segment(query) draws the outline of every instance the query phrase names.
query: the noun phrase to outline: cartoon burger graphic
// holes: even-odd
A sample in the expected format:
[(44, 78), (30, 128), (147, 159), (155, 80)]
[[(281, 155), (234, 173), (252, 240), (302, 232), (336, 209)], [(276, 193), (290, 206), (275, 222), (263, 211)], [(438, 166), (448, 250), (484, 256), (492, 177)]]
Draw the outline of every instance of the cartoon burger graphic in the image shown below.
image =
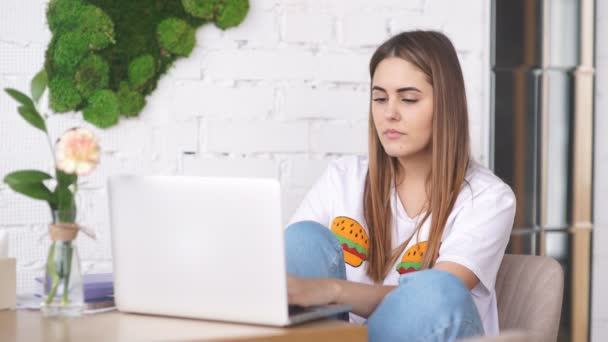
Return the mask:
[(404, 274), (417, 271), (421, 268), (423, 261), (427, 248), (427, 240), (416, 244), (407, 249), (402, 258), (401, 262), (397, 265), (396, 269), (399, 274)]
[(345, 264), (355, 267), (359, 267), (368, 256), (369, 242), (368, 236), (364, 228), (356, 221), (350, 218), (340, 216), (333, 220), (331, 229), (338, 239), (343, 248)]

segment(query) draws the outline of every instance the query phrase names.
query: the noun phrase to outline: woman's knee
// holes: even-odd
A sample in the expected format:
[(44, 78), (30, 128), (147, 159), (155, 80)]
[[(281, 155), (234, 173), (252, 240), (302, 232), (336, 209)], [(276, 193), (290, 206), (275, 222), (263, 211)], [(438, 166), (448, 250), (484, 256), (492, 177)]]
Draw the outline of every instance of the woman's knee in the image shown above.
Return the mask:
[(465, 326), (470, 324), (479, 325), (480, 320), (475, 306), (469, 291), (457, 277), (447, 272), (435, 270), (423, 270), (401, 277), (399, 286), (385, 297), (368, 320), (368, 328), (371, 341), (402, 341), (416, 339), (434, 334), (440, 333), (444, 336), (457, 335), (461, 332), (466, 331)]
[(308, 278), (324, 278), (328, 277), (333, 278), (345, 279), (346, 277), (342, 248), (337, 239), (328, 228), (314, 221), (303, 221), (292, 224), (285, 230), (285, 241), (287, 253), (287, 273)]
[(299, 221), (288, 226), (285, 232), (285, 241), (288, 248), (299, 246), (313, 246), (331, 248), (337, 251), (341, 250), (339, 243), (331, 231), (323, 225), (314, 221)]

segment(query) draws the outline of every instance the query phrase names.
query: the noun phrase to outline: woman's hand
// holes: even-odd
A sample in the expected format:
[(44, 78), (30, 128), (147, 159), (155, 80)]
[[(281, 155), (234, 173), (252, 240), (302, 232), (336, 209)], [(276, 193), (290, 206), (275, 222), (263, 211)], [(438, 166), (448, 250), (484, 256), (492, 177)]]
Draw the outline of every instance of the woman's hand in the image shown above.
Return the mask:
[(294, 304), (304, 306), (309, 306), (330, 304), (335, 302), (340, 290), (340, 285), (333, 279), (310, 279), (287, 275), (288, 295), (288, 300), (289, 304)]

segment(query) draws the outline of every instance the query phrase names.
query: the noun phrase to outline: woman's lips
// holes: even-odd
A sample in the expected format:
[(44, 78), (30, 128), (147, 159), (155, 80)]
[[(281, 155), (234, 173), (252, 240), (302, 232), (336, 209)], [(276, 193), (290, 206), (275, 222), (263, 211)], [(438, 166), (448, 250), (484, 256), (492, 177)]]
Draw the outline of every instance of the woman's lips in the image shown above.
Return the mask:
[(391, 129), (384, 131), (384, 135), (389, 139), (397, 139), (401, 137), (404, 133)]

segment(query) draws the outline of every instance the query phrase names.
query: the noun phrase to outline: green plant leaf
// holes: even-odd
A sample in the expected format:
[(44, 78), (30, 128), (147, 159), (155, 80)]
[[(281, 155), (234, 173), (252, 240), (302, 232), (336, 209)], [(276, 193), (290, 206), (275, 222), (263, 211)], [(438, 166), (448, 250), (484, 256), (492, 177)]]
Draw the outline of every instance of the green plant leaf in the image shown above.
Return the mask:
[(43, 94), (46, 88), (48, 83), (47, 74), (45, 69), (38, 72), (31, 82), (31, 92), (33, 101), (37, 103)]
[(41, 171), (35, 170), (20, 170), (22, 171), (17, 171), (10, 173), (5, 176), (4, 181), (6, 184), (11, 185), (22, 183), (39, 183), (45, 180), (51, 179), (53, 177), (47, 173)]
[(70, 174), (66, 173), (59, 169), (55, 169), (56, 176), (57, 182), (57, 186), (60, 187), (67, 188), (71, 185), (75, 183), (77, 179), (77, 175), (75, 174)]
[(25, 106), (19, 106), (18, 110), (19, 114), (29, 123), (35, 127), (45, 132), (47, 131), (45, 122), (41, 115), (37, 111), (33, 106), (31, 107), (23, 105)]
[(28, 107), (35, 108), (34, 104), (31, 98), (19, 91), (11, 88), (5, 88), (6, 93), (7, 93), (14, 99), (23, 105), (23, 106)]
[(77, 182), (77, 174), (68, 174), (56, 168), (56, 173), (57, 185), (53, 194), (55, 200), (57, 205), (58, 215), (58, 219), (62, 222), (74, 222), (76, 214), (76, 205), (73, 192), (68, 187)]
[(19, 193), (35, 199), (46, 200), (52, 205), (55, 201), (51, 192), (42, 181), (53, 178), (46, 173), (35, 170), (23, 170), (14, 172), (13, 172), (5, 176), (4, 181), (10, 188)]
[(73, 194), (67, 187), (63, 187), (57, 186), (53, 195), (55, 200), (57, 203), (58, 219), (62, 222), (74, 222), (76, 214), (76, 205)]
[(15, 184), (9, 185), (14, 191), (35, 199), (44, 200), (50, 203), (54, 201), (53, 196), (50, 190), (42, 183), (19, 183)]

